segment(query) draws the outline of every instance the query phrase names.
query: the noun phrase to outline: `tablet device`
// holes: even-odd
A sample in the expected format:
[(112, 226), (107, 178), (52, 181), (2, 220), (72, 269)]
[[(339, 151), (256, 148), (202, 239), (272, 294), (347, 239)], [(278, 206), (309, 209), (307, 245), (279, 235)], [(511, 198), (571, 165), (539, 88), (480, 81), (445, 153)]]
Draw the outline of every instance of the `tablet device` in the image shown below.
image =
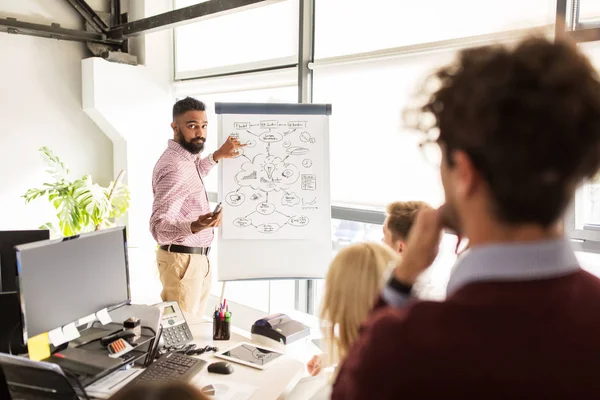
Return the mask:
[(246, 342), (242, 342), (237, 344), (231, 348), (216, 353), (215, 357), (221, 358), (230, 361), (248, 366), (259, 369), (264, 369), (273, 364), (283, 356), (283, 353), (276, 350)]

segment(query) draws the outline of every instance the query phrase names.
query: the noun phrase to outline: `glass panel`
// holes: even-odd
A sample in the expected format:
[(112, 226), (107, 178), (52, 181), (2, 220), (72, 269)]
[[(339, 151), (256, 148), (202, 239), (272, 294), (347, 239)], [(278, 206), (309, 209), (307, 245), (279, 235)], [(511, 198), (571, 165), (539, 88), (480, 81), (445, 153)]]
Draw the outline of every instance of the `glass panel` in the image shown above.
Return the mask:
[(580, 13), (579, 18), (580, 22), (584, 22), (586, 20), (595, 20), (600, 22), (600, 1), (596, 0), (580, 0)]
[[(182, 26), (175, 29), (175, 47), (176, 73), (188, 71), (195, 71), (241, 64), (263, 62), (267, 60), (280, 60), (271, 63), (267, 62), (261, 66), (280, 65), (282, 58), (290, 58), (293, 63), (297, 54), (298, 44), (298, 12), (299, 6), (297, 0), (288, 0), (270, 5), (257, 7), (241, 12), (237, 12), (203, 21)], [(177, 8), (200, 2), (192, 0), (176, 0)]]
[[(578, 201), (576, 201), (577, 208), (575, 213), (579, 213), (576, 217), (577, 224), (576, 228), (581, 229), (585, 225), (597, 225), (600, 231), (600, 174), (593, 179), (585, 184), (582, 189), (578, 194)], [(595, 42), (579, 44), (579, 48), (589, 57), (591, 61), (600, 72), (600, 43)]]
[(434, 54), (408, 56), (397, 59), (332, 67), (323, 67), (314, 71), (314, 98), (317, 103), (330, 103), (334, 105), (330, 125), (331, 171), (331, 195), (334, 204), (344, 203), (353, 205), (381, 207), (390, 202), (398, 200), (424, 200), (435, 206), (442, 203), (443, 195), (438, 168), (427, 162), (417, 144), (424, 139), (421, 134), (404, 129), (402, 119), (402, 112), (421, 80), (438, 66), (448, 63), (454, 56), (454, 52), (438, 52)]
[(583, 190), (583, 202), (584, 206), (583, 211), (583, 223), (586, 225), (596, 225), (600, 231), (600, 176), (598, 176), (590, 182), (584, 185)]
[[(430, 0), (408, 1), (378, 0), (316, 0), (315, 56), (320, 58), (345, 55), (382, 49), (423, 43), (530, 27), (555, 23), (556, 0), (515, 0), (493, 1), (471, 0)], [(594, 0), (587, 0), (589, 4)]]
[[(440, 300), (445, 298), (445, 293), (447, 282), (456, 259), (455, 251), (457, 242), (456, 236), (445, 234), (440, 245), (438, 256), (433, 264), (420, 278), (416, 286), (421, 298)], [(332, 219), (332, 240), (333, 250), (332, 259), (343, 248), (351, 244), (366, 241), (381, 241), (383, 236), (382, 225)], [(325, 280), (316, 280), (316, 301), (315, 314), (319, 315), (325, 288)]]

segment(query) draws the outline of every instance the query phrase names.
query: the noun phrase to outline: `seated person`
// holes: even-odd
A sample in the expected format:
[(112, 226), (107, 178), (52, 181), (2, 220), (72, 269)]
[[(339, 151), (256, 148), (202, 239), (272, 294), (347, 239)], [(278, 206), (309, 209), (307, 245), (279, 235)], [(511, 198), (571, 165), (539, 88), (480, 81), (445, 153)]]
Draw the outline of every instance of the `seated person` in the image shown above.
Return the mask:
[(193, 386), (184, 382), (169, 382), (163, 383), (141, 384), (129, 387), (126, 387), (115, 394), (108, 400), (208, 400), (210, 399)]
[(402, 202), (398, 201), (387, 205), (387, 216), (383, 225), (383, 242), (389, 246), (400, 255), (405, 248), (408, 236), (417, 214), (422, 208), (431, 208), (430, 204), (420, 201), (412, 201)]
[(378, 243), (357, 243), (344, 248), (334, 257), (327, 274), (325, 284), (325, 293), (320, 317), (323, 322), (325, 341), (329, 348), (327, 354), (314, 356), (307, 365), (308, 372), (313, 376), (318, 374), (325, 365), (333, 364), (342, 359), (358, 335), (359, 326), (365, 319), (371, 309), (384, 282), (383, 277), (391, 262), (395, 260), (397, 256), (389, 247)]
[[(426, 136), (423, 145), (438, 150), (446, 204), (437, 210), (422, 209), (414, 222), (407, 246), (379, 300), (339, 369), (332, 393), (332, 400), (420, 398), (445, 399), (597, 399), (600, 387), (596, 371), (600, 370), (600, 279), (582, 270), (560, 223), (580, 184), (596, 175), (600, 167), (600, 75), (574, 44), (542, 38), (530, 38), (510, 46), (489, 46), (463, 50), (453, 64), (437, 71), (434, 82), (425, 84), (425, 102), (411, 119)], [(450, 227), (469, 239), (470, 249), (460, 257), (449, 279), (446, 301), (419, 301), (412, 296), (412, 287), (420, 274), (429, 268), (436, 256), (444, 227)]]

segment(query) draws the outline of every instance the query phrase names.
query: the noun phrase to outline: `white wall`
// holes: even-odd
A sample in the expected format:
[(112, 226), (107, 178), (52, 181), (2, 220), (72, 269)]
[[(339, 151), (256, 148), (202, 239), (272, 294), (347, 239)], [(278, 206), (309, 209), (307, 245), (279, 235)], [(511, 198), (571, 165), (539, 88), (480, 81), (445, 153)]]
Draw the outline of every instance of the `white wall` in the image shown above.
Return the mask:
[[(29, 188), (38, 186), (48, 179), (38, 149), (43, 145), (48, 146), (68, 164), (75, 178), (90, 173), (95, 181), (106, 186), (113, 177), (111, 141), (106, 136), (82, 110), (81, 99), (81, 59), (87, 56), (83, 43), (66, 42), (28, 36), (0, 33), (0, 48), (2, 52), (0, 67), (0, 172), (0, 205), (2, 209), (0, 229), (36, 228), (53, 216), (53, 210), (43, 199), (26, 206), (20, 196)], [(14, 17), (24, 21), (47, 24), (57, 22), (67, 28), (81, 29), (81, 17), (63, 0), (0, 0), (0, 17)], [(97, 0), (89, 3), (95, 8), (102, 10), (108, 1)]]

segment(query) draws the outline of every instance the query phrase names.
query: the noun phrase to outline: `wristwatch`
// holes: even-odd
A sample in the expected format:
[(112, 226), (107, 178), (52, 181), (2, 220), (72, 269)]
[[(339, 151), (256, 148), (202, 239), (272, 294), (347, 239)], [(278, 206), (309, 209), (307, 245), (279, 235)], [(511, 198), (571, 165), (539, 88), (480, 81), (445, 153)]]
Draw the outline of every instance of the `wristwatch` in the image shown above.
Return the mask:
[(410, 295), (412, 291), (413, 285), (408, 285), (396, 279), (396, 278), (392, 273), (392, 275), (388, 282), (388, 286), (400, 293), (406, 295)]

